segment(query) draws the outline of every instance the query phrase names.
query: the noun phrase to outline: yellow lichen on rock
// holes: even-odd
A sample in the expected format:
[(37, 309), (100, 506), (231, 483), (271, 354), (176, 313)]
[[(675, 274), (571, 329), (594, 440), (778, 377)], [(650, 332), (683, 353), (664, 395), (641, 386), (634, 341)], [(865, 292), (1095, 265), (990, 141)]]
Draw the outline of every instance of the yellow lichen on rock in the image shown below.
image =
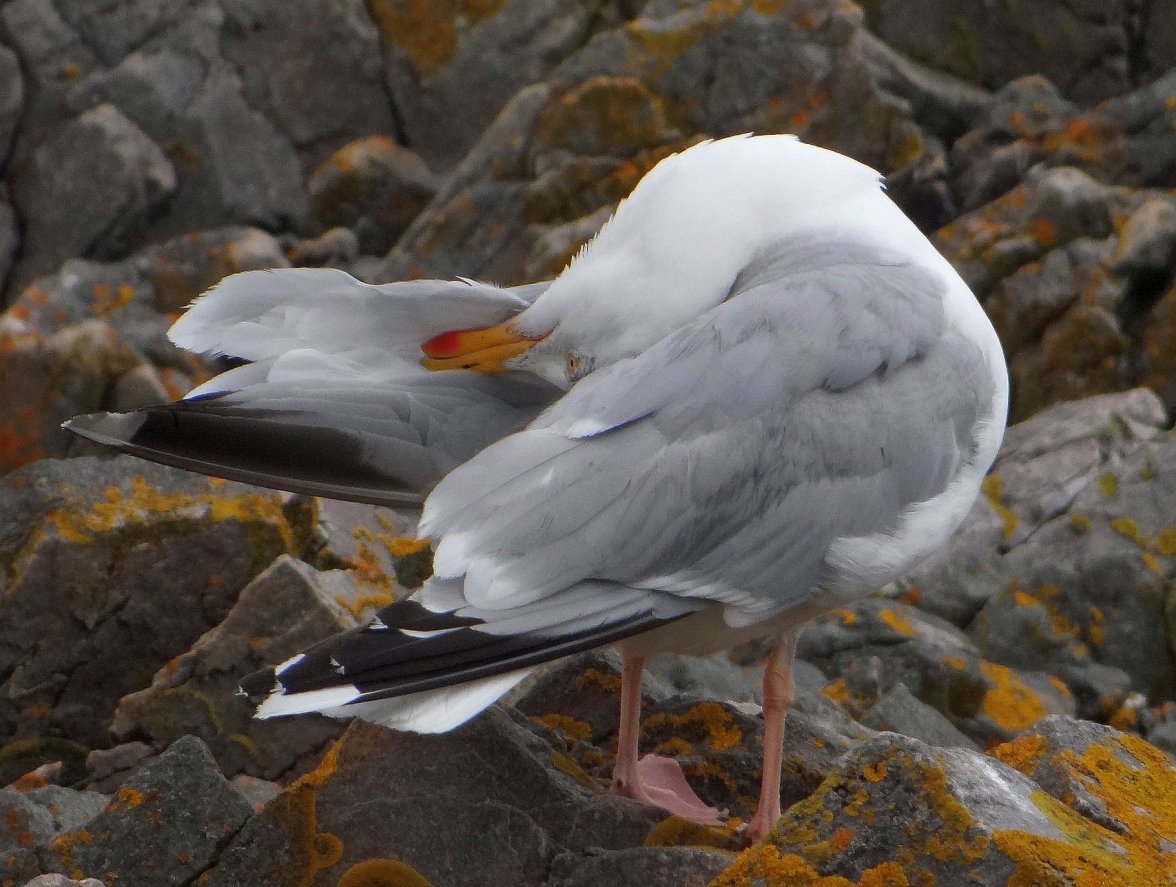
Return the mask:
[(351, 866), (338, 880), (337, 887), (433, 887), (432, 883), (411, 866), (401, 861), (389, 859), (368, 859)]
[(734, 723), (730, 712), (720, 704), (713, 702), (700, 702), (681, 714), (658, 713), (647, 718), (642, 726), (642, 734), (668, 728), (677, 735), (691, 738), (698, 742), (704, 742), (712, 751), (723, 751), (742, 745), (743, 733)]
[(982, 712), (1001, 728), (1010, 732), (1018, 732), (1034, 724), (1049, 713), (1041, 698), (1011, 668), (988, 661), (981, 661), (979, 665), (981, 672), (991, 685), (982, 702)]

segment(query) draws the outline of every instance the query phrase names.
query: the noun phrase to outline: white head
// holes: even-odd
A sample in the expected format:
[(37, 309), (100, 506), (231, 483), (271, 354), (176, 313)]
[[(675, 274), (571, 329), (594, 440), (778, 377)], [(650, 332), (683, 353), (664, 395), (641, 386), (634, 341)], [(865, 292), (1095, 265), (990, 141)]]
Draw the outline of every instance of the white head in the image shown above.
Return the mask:
[(602, 230), (532, 305), (502, 326), (443, 334), (423, 346), (431, 369), (471, 368), (484, 372), (523, 369), (566, 389), (590, 370), (642, 352), (671, 331), (725, 300), (741, 270), (792, 233), (821, 224), (846, 223), (845, 205), (852, 200), (888, 201), (882, 193), (877, 172), (842, 155), (799, 142), (790, 135), (732, 137), (700, 144), (663, 160), (643, 178)]

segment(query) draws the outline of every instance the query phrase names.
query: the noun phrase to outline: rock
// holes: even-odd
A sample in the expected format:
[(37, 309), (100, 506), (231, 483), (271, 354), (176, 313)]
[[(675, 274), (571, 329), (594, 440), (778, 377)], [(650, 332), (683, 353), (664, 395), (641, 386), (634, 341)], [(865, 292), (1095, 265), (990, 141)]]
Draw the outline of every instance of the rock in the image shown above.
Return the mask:
[[(935, 749), (896, 734), (880, 734), (846, 755), (813, 796), (789, 808), (768, 841), (745, 852), (714, 884), (719, 887), (754, 884), (784, 884), (836, 875), (857, 883), (964, 883), (989, 885), (1054, 883), (1061, 872), (1072, 880), (1090, 875), (1098, 883), (1147, 883), (1138, 879), (1149, 875), (1159, 884), (1171, 873), (1162, 842), (1171, 840), (1172, 822), (1144, 814), (1147, 831), (1127, 837), (1109, 831), (1065, 806), (1013, 767), (966, 749)], [(1155, 750), (1135, 772), (1143, 781), (1102, 785), (1107, 794), (1122, 792), (1129, 803), (1144, 804), (1147, 789), (1170, 790), (1172, 768), (1157, 767)], [(1121, 760), (1111, 766), (1115, 774), (1131, 772), (1131, 765)]]
[(70, 257), (121, 258), (143, 242), (150, 218), (177, 189), (176, 172), (159, 147), (112, 104), (102, 104), (83, 113), (32, 152), (27, 162), (14, 169), (12, 197), (25, 226), (25, 243), (17, 278), (26, 280), (54, 269), (63, 260)]
[(142, 360), (108, 323), (94, 320), (63, 329), (46, 337), (33, 331), (10, 314), (0, 318), (0, 473), (45, 457), (66, 455), (73, 437), (60, 429), (60, 423), (79, 413), (103, 409), (109, 391), (120, 377), (142, 365)]
[[(306, 882), (330, 865), (332, 884), (335, 872), (379, 869), (371, 860), (398, 860), (429, 883), (454, 885), (510, 882), (522, 886), (544, 884), (553, 859), (565, 850), (582, 855), (591, 847), (618, 849), (639, 845), (662, 815), (654, 809), (604, 793), (585, 775), (503, 709), (495, 708), (452, 733), (434, 736), (395, 732), (356, 720), (315, 770), (306, 774), (250, 820), (204, 877), (206, 887), (249, 884), (269, 887)], [(372, 792), (372, 785), (395, 785), (395, 792)]]
[(105, 808), (109, 800), (104, 794), (88, 790), (80, 791), (62, 786), (52, 785), (28, 791), (24, 796), (30, 801), (43, 807), (49, 814), (53, 832), (71, 831), (81, 827), (89, 822)]
[[(395, 135), (398, 125), (385, 83), (381, 60), (377, 10), (362, 0), (344, 0), (325, 5), (317, 0), (296, 0), (276, 6), (264, 3), (228, 3), (220, 36), (224, 60), (246, 74), (242, 79), (246, 104), (266, 119), (296, 147), (305, 169), (319, 163), (337, 148), (361, 134)], [(247, 140), (237, 147), (237, 153), (246, 153), (253, 146)]]
[(1009, 586), (985, 606), (970, 629), (982, 652), (1021, 667), (1049, 667), (1070, 683), (1086, 714), (1108, 714), (1122, 699), (1089, 698), (1080, 669), (1090, 661), (1121, 670), (1130, 677), (1131, 686), (1147, 694), (1164, 694), (1176, 675), (1176, 665), (1164, 624), (1168, 587), (1176, 562), (1176, 544), (1170, 524), (1170, 501), (1176, 490), (1176, 440), (1165, 435), (1136, 444), (1125, 457), (1106, 463), (1095, 480), (1080, 487), (1066, 513), (1049, 520), (1028, 540), (1012, 549), (1004, 559)]
[(355, 230), (361, 251), (371, 254), (386, 252), (431, 199), (439, 187), (438, 179), (417, 154), (384, 136), (369, 136), (342, 147), (317, 167), (307, 184), (318, 220), (325, 226), (345, 226)]
[(7, 278), (20, 243), (20, 237), (16, 217), (11, 205), (4, 200), (0, 198), (0, 296), (2, 296)]
[(315, 238), (297, 241), (288, 251), (289, 258), (297, 265), (310, 266), (347, 267), (358, 258), (360, 246), (357, 236), (351, 229), (343, 227), (334, 227)]
[(567, 865), (576, 867), (565, 874), (560, 869), (565, 857), (557, 857), (551, 879), (547, 882), (550, 887), (593, 887), (604, 884), (619, 887), (704, 887), (730, 864), (731, 855), (724, 852), (691, 847), (640, 847), (594, 854), (585, 861), (575, 854), (568, 854)]
[(583, 44), (594, 22), (593, 7), (571, 0), (510, 0), (494, 3), (417, 5), (404, 0), (380, 0), (371, 6), (387, 51), (387, 84), (404, 130), (404, 140), (438, 169), (450, 169), (460, 160), (494, 118), (521, 88), (543, 80), (563, 58)]
[(1081, 491), (1095, 484), (1142, 443), (1157, 437), (1167, 422), (1163, 405), (1150, 390), (1139, 389), (1121, 394), (1106, 395), (1055, 405), (1037, 416), (1007, 429), (1003, 446), (975, 504), (948, 544), (895, 585), (904, 599), (961, 627), (968, 626), (986, 602), (1007, 589), (1010, 576), (1003, 554), (1029, 538), (1051, 520), (1065, 514)]
[(186, 736), (129, 778), (103, 812), (84, 828), (61, 834), (49, 843), (42, 856), (46, 869), (72, 875), (98, 875), (111, 882), (126, 880), (148, 887), (186, 882), (207, 869), (253, 812), (250, 806), (223, 777), (202, 741)]
[[(568, 737), (599, 745), (616, 736), (619, 720), (620, 656), (611, 650), (597, 650), (571, 656), (549, 666), (527, 682), (513, 702), (517, 709), (547, 727), (562, 731)], [(642, 690), (642, 710), (670, 697), (673, 693), (662, 680), (648, 672), (643, 675)]]
[(286, 267), (289, 263), (277, 241), (271, 234), (258, 228), (239, 226), (229, 226), (201, 232), (189, 233), (153, 246), (139, 257), (138, 267), (151, 285), (151, 302), (154, 310), (167, 316), (169, 321), (192, 301), (229, 274), (251, 270)]
[(919, 740), (929, 745), (943, 747), (957, 747), (979, 750), (978, 745), (962, 733), (941, 713), (914, 697), (904, 684), (898, 682), (861, 717), (861, 723), (874, 730), (896, 732)]
[(63, 462), (43, 461), (0, 478), (0, 592), (3, 602), (0, 636), (0, 672), (6, 676), (0, 713), (0, 734), (7, 738), (56, 734), (92, 747), (108, 745), (106, 728), (119, 697), (147, 685), (155, 671), (225, 617), (243, 586), (279, 554), (293, 549), (297, 537), (310, 531), (290, 525), (279, 494), (191, 474), (126, 457), (104, 460), (81, 458)]
[(283, 787), (276, 782), (255, 778), (239, 773), (230, 780), (231, 784), (252, 807), (255, 811), (259, 811), (268, 803), (280, 794)]
[(653, 659), (647, 665), (648, 673), (662, 682), (675, 694), (682, 694), (699, 698), (738, 702), (751, 702), (762, 703), (762, 671), (756, 667), (744, 668), (736, 665), (725, 652), (708, 656), (693, 656), (664, 654)]
[(7, 157), (12, 138), (17, 128), (24, 103), (24, 81), (20, 68), (18, 56), (6, 46), (0, 46), (0, 168), (2, 168)]
[(196, 640), (191, 649), (165, 664), (148, 687), (121, 698), (109, 730), (115, 738), (143, 737), (160, 748), (187, 734), (198, 736), (208, 744), (222, 771), (229, 776), (242, 773), (271, 781), (285, 774), (298, 775), (315, 761), (325, 744), (342, 733), (342, 722), (316, 716), (259, 721), (253, 718), (255, 706), (238, 693), (239, 680), (248, 673), (283, 661), (308, 646), (339, 631), (356, 626), (365, 605), (355, 583), (343, 572), (320, 573), (301, 561), (283, 555), (244, 588), (224, 620)]
[[(824, 0), (808, 0), (785, 11), (755, 5), (648, 3), (626, 26), (602, 29), (565, 60), (544, 81), (517, 92), (390, 253), (379, 277), (467, 273), (511, 283), (557, 274), (647, 170), (669, 154), (702, 138), (751, 131), (788, 131), (848, 153), (887, 172), (899, 173), (904, 201), (925, 205), (925, 222), (930, 225), (947, 206), (941, 148), (967, 128), (987, 100), (984, 94), (904, 60), (865, 32), (857, 9)], [(730, 62), (729, 46), (741, 46), (739, 65)], [(407, 141), (432, 163), (433, 155), (411, 138)], [(520, 4), (509, 3), (499, 17)]]
[(75, 880), (60, 874), (55, 873), (39, 875), (28, 882), (23, 887), (104, 887), (103, 882), (93, 878), (85, 878), (81, 880)]
[(1072, 714), (1075, 705), (1064, 682), (1044, 672), (1019, 672), (999, 663), (979, 657), (975, 646), (956, 627), (900, 602), (867, 598), (814, 620), (801, 636), (798, 653), (821, 668), (833, 681), (823, 692), (835, 701), (844, 704), (852, 715), (862, 715), (900, 682), (917, 698), (947, 717), (956, 728), (982, 746), (1009, 739), (1048, 714)]
[(1126, 92), (1130, 85), (1129, 70), (1128, 16), (1125, 4), (1036, 5), (962, 8), (928, 0), (910, 3), (893, 0), (877, 0), (864, 6), (870, 26), (891, 46), (931, 66), (992, 89), (1019, 75), (1040, 72), (1061, 84), (1066, 95), (1090, 103)]
[(106, 805), (108, 799), (104, 796), (89, 792), (78, 792), (57, 785), (23, 792), (9, 788), (0, 791), (0, 877), (11, 883), (22, 882), (43, 870), (37, 856), (38, 850), (62, 831), (81, 827), (94, 818)]
[(88, 787), (91, 791), (98, 792), (111, 793), (119, 787), (137, 766), (154, 754), (154, 748), (138, 740), (120, 744), (108, 749), (95, 749), (87, 755), (85, 764), (89, 780)]

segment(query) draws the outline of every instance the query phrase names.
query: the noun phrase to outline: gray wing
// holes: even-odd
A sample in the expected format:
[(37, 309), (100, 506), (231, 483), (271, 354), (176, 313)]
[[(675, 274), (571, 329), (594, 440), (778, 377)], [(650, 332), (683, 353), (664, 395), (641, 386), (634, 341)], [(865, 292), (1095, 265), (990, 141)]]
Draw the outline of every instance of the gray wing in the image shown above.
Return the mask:
[(519, 606), (591, 577), (721, 601), (760, 619), (806, 600), (825, 576), (824, 555), (832, 539), (893, 529), (904, 508), (942, 492), (972, 451), (972, 431), (984, 397), (985, 361), (978, 347), (945, 324), (942, 305), (944, 279), (912, 264), (848, 262), (830, 264), (822, 260), (783, 276), (767, 266), (744, 281), (735, 296), (641, 355), (589, 375), (523, 432), (503, 439), (445, 478), (427, 501), (422, 527), (439, 541), (435, 559), (438, 576), (463, 576), (467, 601), (486, 608)]
[(125, 414), (95, 414), (76, 417), (65, 426), (81, 436), (134, 455), (183, 468), (291, 491), (386, 505), (417, 505), (441, 477), (494, 441), (525, 426), (560, 393), (542, 381), (518, 373), (489, 378), (472, 372), (430, 373), (418, 366), (420, 343), (442, 331), (500, 323), (531, 303), (549, 284), (504, 289), (472, 281), (414, 281), (373, 287), (333, 269), (281, 269), (232, 275), (197, 302), (170, 332), (176, 343), (191, 350), (244, 357), (252, 362), (218, 375), (180, 401)]

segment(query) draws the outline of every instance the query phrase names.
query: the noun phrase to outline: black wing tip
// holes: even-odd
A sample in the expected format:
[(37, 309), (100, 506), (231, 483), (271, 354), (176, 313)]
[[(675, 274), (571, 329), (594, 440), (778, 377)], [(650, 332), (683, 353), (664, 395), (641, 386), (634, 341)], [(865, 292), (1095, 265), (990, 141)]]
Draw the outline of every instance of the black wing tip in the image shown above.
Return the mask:
[(267, 697), (274, 689), (278, 682), (273, 668), (267, 668), (246, 675), (239, 681), (239, 695), (245, 696), (252, 703), (258, 703)]

